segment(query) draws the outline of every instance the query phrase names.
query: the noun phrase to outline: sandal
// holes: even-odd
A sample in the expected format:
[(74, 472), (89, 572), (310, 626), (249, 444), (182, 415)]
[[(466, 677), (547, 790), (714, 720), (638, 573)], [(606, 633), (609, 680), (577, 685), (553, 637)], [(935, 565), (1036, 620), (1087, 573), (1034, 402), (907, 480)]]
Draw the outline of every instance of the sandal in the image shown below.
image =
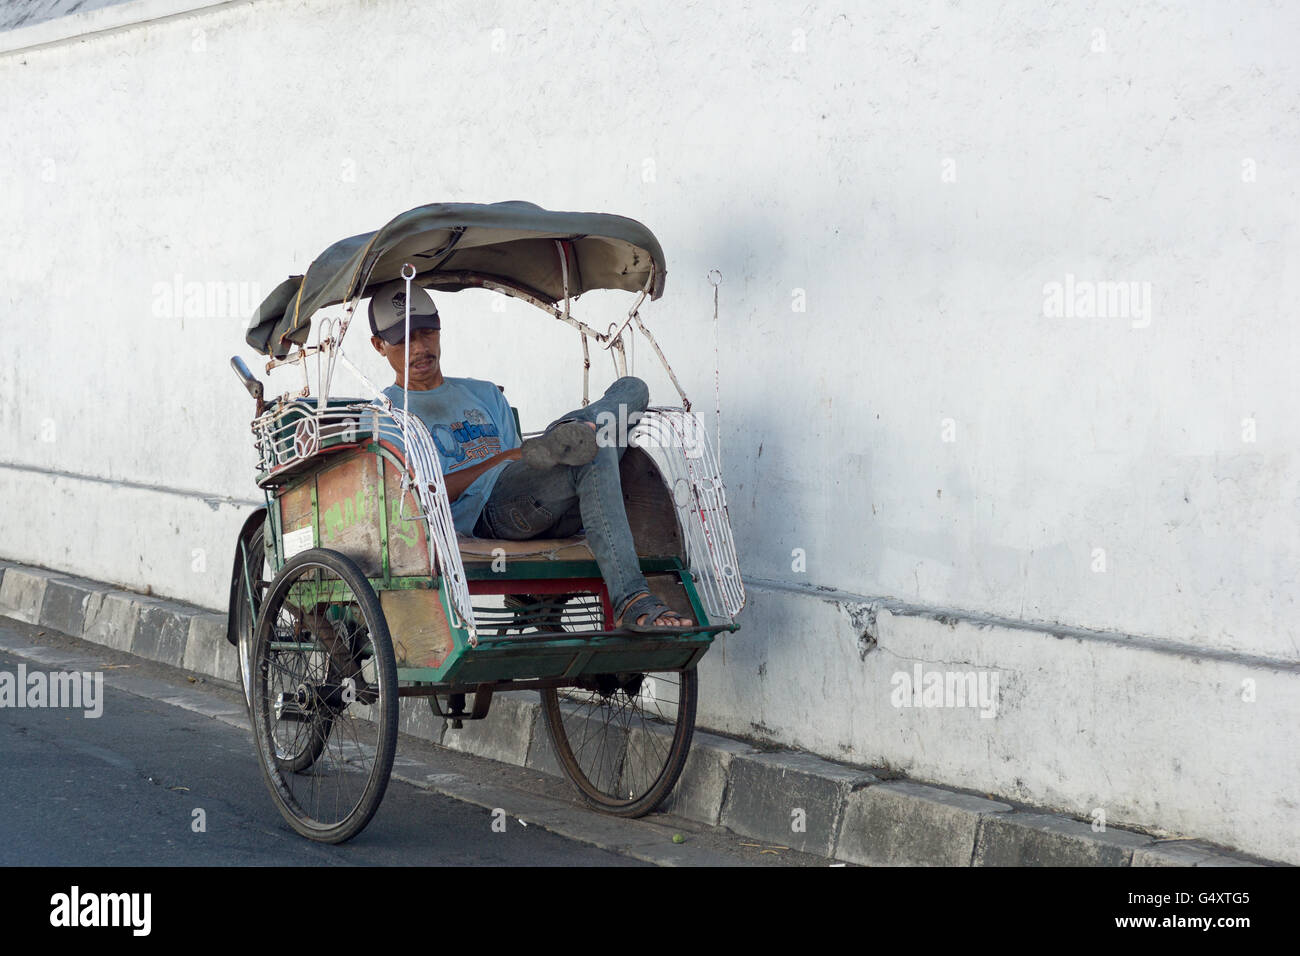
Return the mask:
[[(690, 621), (688, 616), (673, 609), (651, 594), (643, 592), (642, 596), (628, 602), (624, 607), (618, 619), (618, 626), (634, 633), (681, 633), (695, 626), (693, 622), (686, 625), (658, 625), (654, 623), (667, 614)], [(638, 624), (634, 622), (643, 615), (652, 623)]]

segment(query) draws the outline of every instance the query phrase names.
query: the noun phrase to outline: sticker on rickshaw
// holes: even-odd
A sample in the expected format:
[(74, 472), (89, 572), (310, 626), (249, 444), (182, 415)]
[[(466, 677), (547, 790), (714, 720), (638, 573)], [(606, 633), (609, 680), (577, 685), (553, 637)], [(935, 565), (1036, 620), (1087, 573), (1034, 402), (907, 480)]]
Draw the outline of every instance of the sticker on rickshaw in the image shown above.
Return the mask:
[(312, 548), (314, 543), (312, 526), (308, 526), (292, 532), (285, 533), (282, 538), (285, 560)]

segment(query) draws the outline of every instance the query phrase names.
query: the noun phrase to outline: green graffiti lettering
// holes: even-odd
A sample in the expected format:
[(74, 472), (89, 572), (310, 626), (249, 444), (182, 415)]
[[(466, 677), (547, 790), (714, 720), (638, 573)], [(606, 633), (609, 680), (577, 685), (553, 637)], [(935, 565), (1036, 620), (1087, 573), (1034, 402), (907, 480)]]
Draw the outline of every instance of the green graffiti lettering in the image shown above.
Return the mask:
[(374, 488), (358, 490), (352, 497), (345, 498), (331, 506), (322, 514), (323, 540), (331, 540), (339, 533), (354, 526), (359, 522), (370, 522), (377, 513), (378, 496)]
[(343, 528), (344, 524), (340, 505), (336, 503), (321, 514), (322, 535), (323, 541), (331, 541)]
[(390, 510), (390, 518), (388, 528), (390, 539), (399, 539), (408, 547), (415, 547), (418, 538), (416, 522), (401, 517), (401, 498), (394, 498)]

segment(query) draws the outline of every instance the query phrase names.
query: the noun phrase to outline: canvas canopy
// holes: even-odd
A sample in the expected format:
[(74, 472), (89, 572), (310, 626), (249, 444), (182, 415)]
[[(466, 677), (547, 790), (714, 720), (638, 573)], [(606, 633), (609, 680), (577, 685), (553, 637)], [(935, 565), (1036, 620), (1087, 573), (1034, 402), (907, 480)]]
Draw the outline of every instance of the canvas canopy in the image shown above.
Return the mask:
[[(320, 309), (365, 296), (370, 288), (400, 277), (403, 264), (410, 263), (418, 270), (414, 281), (454, 292), (486, 280), (507, 283), (551, 305), (564, 300), (566, 268), (570, 296), (594, 289), (642, 290), (653, 273), (652, 299), (662, 295), (666, 270), (662, 249), (651, 231), (635, 220), (610, 214), (549, 211), (523, 200), (490, 204), (434, 203), (403, 212), (378, 231), (346, 238), (328, 247), (310, 266), (305, 275), (289, 277), (268, 296), (254, 314), (246, 336), (247, 343), (261, 353), (283, 359), (294, 345), (307, 342), (312, 316)], [(562, 242), (564, 260), (555, 240)]]

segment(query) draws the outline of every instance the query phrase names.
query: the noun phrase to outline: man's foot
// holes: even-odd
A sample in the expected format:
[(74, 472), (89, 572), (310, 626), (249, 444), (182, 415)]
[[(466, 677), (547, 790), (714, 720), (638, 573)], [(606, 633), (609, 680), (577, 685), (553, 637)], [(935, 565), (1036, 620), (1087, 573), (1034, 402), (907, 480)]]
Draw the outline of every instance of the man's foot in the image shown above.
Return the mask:
[(560, 465), (575, 466), (589, 463), (596, 457), (597, 445), (594, 426), (587, 422), (569, 421), (558, 424), (540, 436), (523, 441), (520, 451), (521, 460), (532, 469), (546, 469)]
[[(648, 592), (642, 592), (626, 603), (617, 625), (635, 632), (651, 633), (661, 631), (676, 631), (692, 626), (693, 620), (673, 610)], [(635, 618), (635, 624), (629, 622), (628, 618)]]

